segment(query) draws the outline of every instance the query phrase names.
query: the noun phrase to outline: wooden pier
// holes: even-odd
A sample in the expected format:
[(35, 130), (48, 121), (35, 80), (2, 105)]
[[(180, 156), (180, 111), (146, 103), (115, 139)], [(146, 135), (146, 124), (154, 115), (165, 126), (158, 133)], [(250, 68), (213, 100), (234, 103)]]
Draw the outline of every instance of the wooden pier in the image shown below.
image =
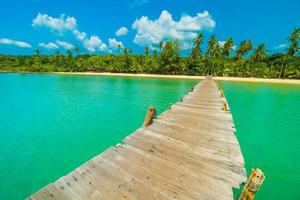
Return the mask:
[(235, 135), (235, 129), (233, 119), (223, 92), (211, 77), (208, 77), (195, 86), (192, 91), (179, 102), (175, 104), (156, 118), (152, 119), (153, 115), (149, 122), (124, 139), (122, 143), (108, 149), (90, 160), (67, 175), (48, 185), (28, 198), (32, 200), (48, 199), (55, 200), (94, 200), (98, 199), (105, 200), (145, 200), (160, 199), (169, 200), (182, 199), (186, 200), (205, 199), (233, 199), (232, 188), (237, 188), (247, 180), (243, 158), (238, 141)]

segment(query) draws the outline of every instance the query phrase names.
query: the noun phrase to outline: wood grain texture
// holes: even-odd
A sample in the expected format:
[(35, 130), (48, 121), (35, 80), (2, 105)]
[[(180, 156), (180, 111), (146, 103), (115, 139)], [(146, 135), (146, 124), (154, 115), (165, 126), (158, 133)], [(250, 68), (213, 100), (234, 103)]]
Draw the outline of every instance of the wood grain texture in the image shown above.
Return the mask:
[(124, 139), (122, 144), (110, 148), (90, 160), (67, 175), (48, 185), (28, 198), (34, 200), (59, 200), (94, 200), (98, 199), (105, 200), (120, 200), (124, 199), (141, 200), (169, 200), (180, 199), (184, 200), (207, 199), (233, 199), (232, 188), (237, 188), (247, 180), (244, 161), (238, 141), (235, 135), (235, 128), (229, 106), (224, 110), (224, 103), (227, 103), (225, 96), (211, 76), (195, 86), (192, 91), (179, 102), (173, 105), (154, 120), (151, 125), (142, 127)]

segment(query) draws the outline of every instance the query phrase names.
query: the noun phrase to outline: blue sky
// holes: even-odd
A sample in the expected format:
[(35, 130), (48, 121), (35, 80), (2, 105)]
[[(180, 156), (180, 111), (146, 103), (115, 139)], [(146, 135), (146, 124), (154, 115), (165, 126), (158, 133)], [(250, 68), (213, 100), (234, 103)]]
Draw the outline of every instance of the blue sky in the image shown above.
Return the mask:
[(60, 0), (0, 0), (0, 53), (11, 54), (32, 54), (38, 47), (43, 54), (51, 54), (57, 51), (64, 53), (68, 48), (78, 47), (81, 53), (105, 54), (112, 52), (118, 53), (117, 44), (133, 49), (137, 53), (142, 52), (145, 45), (155, 49), (159, 40), (178, 39), (183, 49), (189, 48), (192, 39), (197, 32), (204, 32), (206, 42), (211, 34), (215, 34), (220, 42), (229, 37), (233, 37), (236, 45), (243, 39), (252, 39), (255, 45), (261, 42), (266, 44), (270, 53), (284, 50), (288, 34), (296, 27), (300, 27), (300, 0), (226, 0), (150, 0), (76, 0), (72, 1)]

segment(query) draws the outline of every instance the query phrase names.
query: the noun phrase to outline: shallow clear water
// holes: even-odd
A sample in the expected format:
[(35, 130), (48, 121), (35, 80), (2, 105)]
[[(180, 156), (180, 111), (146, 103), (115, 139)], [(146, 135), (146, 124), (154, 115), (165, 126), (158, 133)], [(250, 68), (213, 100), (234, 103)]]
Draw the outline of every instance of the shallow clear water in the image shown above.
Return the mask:
[(264, 173), (266, 177), (265, 181), (260, 190), (256, 196), (256, 200), (264, 200), (285, 199), (300, 200), (300, 194), (299, 188), (300, 184), (300, 92), (300, 85), (287, 85), (255, 83), (244, 83), (222, 82), (222, 86), (225, 91), (226, 97), (230, 104), (237, 130), (237, 136), (239, 140), (245, 160), (246, 164), (247, 173), (251, 172), (251, 168), (259, 167)]
[[(143, 78), (107, 77), (85, 76), (43, 75), (15, 74), (0, 74), (0, 199), (22, 199), (26, 197), (48, 183), (67, 173), (106, 148), (119, 142), (127, 135), (140, 126), (143, 121), (148, 106), (153, 105), (162, 113), (170, 104), (178, 101), (198, 81)], [(296, 190), (300, 183), (300, 133), (299, 129), (300, 109), (300, 86), (263, 84), (222, 82), (223, 87), (233, 113), (237, 130), (237, 135), (240, 142), (247, 166), (247, 173), (253, 167), (260, 167), (266, 175), (266, 180), (257, 195), (257, 199), (300, 199), (300, 193)]]
[(15, 199), (23, 199), (43, 186), (65, 174), (105, 149), (120, 142), (123, 138), (136, 129), (142, 124), (148, 106), (153, 105), (161, 112), (180, 99), (182, 95), (186, 94), (197, 81), (182, 80), (139, 78), (127, 78), (84, 76), (40, 75), (18, 74), (0, 74), (0, 199), (6, 200)]

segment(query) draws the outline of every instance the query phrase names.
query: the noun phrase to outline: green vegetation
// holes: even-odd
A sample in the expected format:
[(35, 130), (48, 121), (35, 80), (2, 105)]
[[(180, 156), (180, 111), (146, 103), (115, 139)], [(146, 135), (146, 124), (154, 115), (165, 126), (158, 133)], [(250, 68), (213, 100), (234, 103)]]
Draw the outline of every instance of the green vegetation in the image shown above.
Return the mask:
[(300, 28), (294, 30), (288, 38), (288, 46), (285, 53), (277, 53), (270, 55), (267, 54), (266, 45), (260, 44), (253, 49), (252, 40), (244, 40), (239, 45), (234, 52), (234, 42), (232, 38), (228, 38), (223, 44), (219, 43), (217, 39), (214, 35), (209, 38), (207, 50), (203, 53), (202, 48), (204, 37), (202, 33), (198, 34), (194, 41), (194, 45), (190, 51), (190, 56), (180, 56), (180, 46), (178, 41), (169, 41), (165, 42), (161, 41), (158, 45), (158, 49), (152, 51), (149, 47), (145, 47), (144, 54), (132, 54), (132, 49), (119, 47), (119, 54), (98, 55), (80, 54), (77, 47), (73, 49), (73, 53), (68, 49), (65, 55), (57, 52), (53, 55), (41, 55), (40, 49), (36, 49), (33, 56), (22, 56), (0, 55), (0, 71), (13, 72), (81, 72), (89, 71), (96, 72), (146, 73), (169, 74), (203, 75), (210, 74), (217, 76), (258, 77), (269, 78), (295, 78), (300, 79), (300, 63), (299, 50)]

